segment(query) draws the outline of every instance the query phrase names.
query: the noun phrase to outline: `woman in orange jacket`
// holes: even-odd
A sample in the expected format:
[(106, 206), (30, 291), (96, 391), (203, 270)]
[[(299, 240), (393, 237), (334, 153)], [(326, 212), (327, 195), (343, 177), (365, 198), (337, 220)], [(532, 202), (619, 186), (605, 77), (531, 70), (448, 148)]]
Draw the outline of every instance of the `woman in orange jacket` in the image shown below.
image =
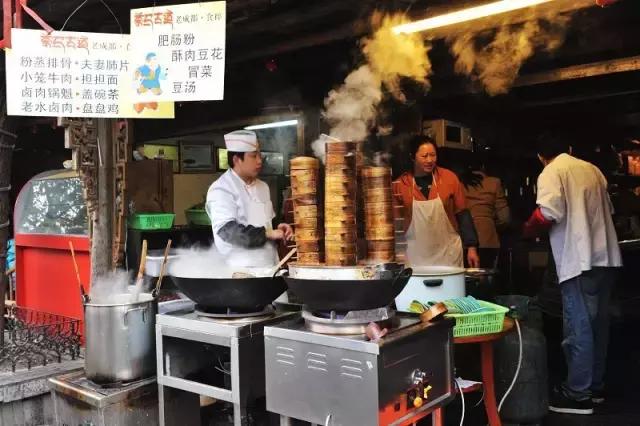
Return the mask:
[(466, 206), (464, 189), (457, 176), (451, 171), (437, 165), (437, 148), (435, 142), (428, 137), (417, 135), (410, 140), (410, 150), (411, 168), (394, 181), (394, 193), (404, 208), (404, 218), (407, 243), (407, 262), (413, 266), (464, 266), (463, 257), (463, 245), (467, 250), (467, 262), (470, 267), (479, 267), (480, 261), (477, 250), (478, 239), (472, 218)]

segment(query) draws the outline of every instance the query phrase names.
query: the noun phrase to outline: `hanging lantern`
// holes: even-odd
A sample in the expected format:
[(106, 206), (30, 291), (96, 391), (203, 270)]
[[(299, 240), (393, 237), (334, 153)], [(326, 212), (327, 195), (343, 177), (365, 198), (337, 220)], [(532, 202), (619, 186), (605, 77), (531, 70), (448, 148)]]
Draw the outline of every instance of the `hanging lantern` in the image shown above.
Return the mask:
[(596, 4), (601, 7), (606, 7), (611, 5), (617, 2), (619, 0), (596, 0)]

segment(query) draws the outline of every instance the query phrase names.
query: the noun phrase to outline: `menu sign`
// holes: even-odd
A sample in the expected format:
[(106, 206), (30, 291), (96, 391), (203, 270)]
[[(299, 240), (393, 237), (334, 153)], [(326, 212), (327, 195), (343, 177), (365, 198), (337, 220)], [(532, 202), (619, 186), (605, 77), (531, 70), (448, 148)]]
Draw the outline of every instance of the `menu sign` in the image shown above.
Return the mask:
[(49, 34), (42, 30), (12, 29), (12, 49), (6, 51), (7, 106), (9, 115), (34, 116), (94, 117), (111, 118), (119, 117), (130, 118), (174, 118), (174, 103), (151, 102), (134, 104), (131, 98), (133, 80), (129, 58), (130, 45), (130, 35), (74, 32), (53, 32)]
[(139, 101), (182, 101), (223, 100), (224, 90), (226, 24), (226, 1), (217, 1), (168, 6), (158, 6), (131, 10), (132, 62), (136, 83), (134, 98)]

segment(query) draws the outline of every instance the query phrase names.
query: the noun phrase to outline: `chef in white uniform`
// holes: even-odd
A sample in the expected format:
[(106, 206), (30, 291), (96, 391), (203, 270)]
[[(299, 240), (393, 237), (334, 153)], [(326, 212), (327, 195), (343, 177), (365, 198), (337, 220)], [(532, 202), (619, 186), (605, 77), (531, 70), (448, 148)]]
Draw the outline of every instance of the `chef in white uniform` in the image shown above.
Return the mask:
[(567, 153), (568, 146), (563, 140), (553, 136), (545, 136), (539, 141), (538, 154), (544, 168), (538, 179), (537, 188), (537, 207), (525, 226), (525, 236), (533, 236), (548, 228), (563, 303), (564, 333), (563, 347), (568, 367), (568, 377), (550, 396), (550, 411), (568, 414), (593, 414), (593, 403), (603, 402), (604, 381), (609, 329), (609, 302), (616, 275), (616, 268), (622, 265), (621, 255), (612, 218), (613, 209), (607, 190), (607, 181), (598, 168)]
[(292, 239), (293, 234), (292, 229), (288, 224), (280, 223), (275, 230), (272, 226), (272, 221), (275, 216), (268, 185), (258, 178), (262, 165), (262, 161), (256, 134), (252, 131), (238, 130), (224, 136), (228, 155), (229, 169), (217, 180), (212, 184), (207, 193), (206, 210), (211, 220), (216, 248), (226, 259), (228, 265), (234, 267), (269, 267), (277, 265), (278, 258), (275, 241)]

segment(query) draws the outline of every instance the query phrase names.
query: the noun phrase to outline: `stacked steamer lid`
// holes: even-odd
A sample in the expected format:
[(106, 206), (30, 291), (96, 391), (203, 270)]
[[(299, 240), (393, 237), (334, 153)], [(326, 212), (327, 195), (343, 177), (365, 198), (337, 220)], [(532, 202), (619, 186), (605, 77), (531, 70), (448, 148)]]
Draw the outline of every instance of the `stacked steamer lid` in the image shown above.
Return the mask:
[(329, 141), (325, 144), (326, 154), (325, 185), (325, 256), (326, 264), (330, 266), (352, 266), (357, 264), (357, 222), (356, 218), (357, 206), (357, 184), (359, 160), (358, 142)]
[(367, 242), (368, 260), (372, 262), (395, 262), (395, 242), (394, 209), (391, 178), (391, 169), (387, 167), (367, 167), (362, 170), (362, 196), (364, 204), (365, 238)]
[(294, 216), (297, 253), (297, 264), (318, 265), (322, 260), (321, 240), (323, 236), (322, 227), (322, 212), (320, 198), (317, 190), (320, 178), (319, 169), (319, 161), (312, 157), (297, 157), (290, 160), (291, 187)]

